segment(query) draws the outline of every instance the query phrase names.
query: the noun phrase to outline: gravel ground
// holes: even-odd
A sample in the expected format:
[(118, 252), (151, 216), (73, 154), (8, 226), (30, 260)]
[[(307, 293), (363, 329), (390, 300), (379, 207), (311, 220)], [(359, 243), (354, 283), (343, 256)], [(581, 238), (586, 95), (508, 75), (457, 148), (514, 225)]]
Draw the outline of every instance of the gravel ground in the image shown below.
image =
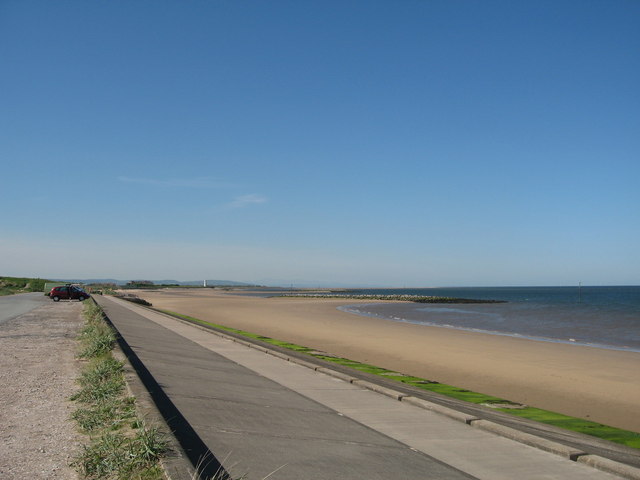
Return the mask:
[(79, 475), (68, 465), (81, 449), (83, 438), (77, 431), (69, 417), (75, 406), (68, 399), (78, 389), (75, 381), (79, 371), (79, 362), (75, 359), (76, 347), (75, 338), (83, 322), (81, 315), (82, 303), (61, 301), (44, 305), (0, 325), (0, 454), (0, 478), (4, 480), (19, 479), (80, 479)]

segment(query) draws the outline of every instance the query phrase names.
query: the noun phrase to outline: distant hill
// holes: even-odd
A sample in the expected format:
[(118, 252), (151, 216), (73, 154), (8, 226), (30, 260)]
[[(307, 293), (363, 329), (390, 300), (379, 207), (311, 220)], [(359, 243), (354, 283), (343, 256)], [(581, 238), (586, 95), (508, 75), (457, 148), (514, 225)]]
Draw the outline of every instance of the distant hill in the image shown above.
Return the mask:
[(61, 278), (51, 279), (56, 282), (75, 283), (89, 284), (94, 283), (110, 283), (119, 285), (123, 285), (127, 283), (127, 281), (123, 281), (114, 279), (80, 279), (74, 278), (70, 279), (68, 278), (64, 279)]
[[(95, 284), (106, 283), (111, 283), (122, 286), (127, 284), (130, 280), (107, 279), (103, 278), (104, 279), (53, 279), (56, 281), (71, 283)], [(203, 280), (183, 281), (172, 280), (168, 279), (169, 280), (149, 280), (158, 285), (173, 285), (188, 286), (203, 285)], [(224, 280), (212, 280), (206, 279), (207, 286), (251, 286), (254, 284)], [(131, 280), (148, 280), (144, 278), (137, 278)]]
[[(206, 279), (207, 286), (252, 286), (253, 284), (246, 283), (242, 282), (231, 281), (225, 280), (212, 280)], [(155, 281), (152, 281), (156, 284), (177, 284), (182, 286), (186, 286), (203, 285), (203, 280), (186, 281), (166, 280), (159, 280)]]

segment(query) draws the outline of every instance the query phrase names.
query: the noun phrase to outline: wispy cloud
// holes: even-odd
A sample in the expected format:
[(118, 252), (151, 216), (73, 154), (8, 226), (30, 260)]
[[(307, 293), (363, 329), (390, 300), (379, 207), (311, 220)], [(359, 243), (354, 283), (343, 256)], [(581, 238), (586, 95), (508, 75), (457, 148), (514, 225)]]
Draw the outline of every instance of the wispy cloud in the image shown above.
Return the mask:
[(228, 208), (242, 208), (246, 207), (250, 205), (266, 203), (269, 200), (265, 196), (257, 194), (249, 194), (245, 195), (239, 196), (227, 205)]
[[(180, 188), (203, 189), (236, 189), (240, 185), (224, 182), (211, 177), (202, 177), (175, 179), (164, 179), (139, 177), (117, 176), (119, 182), (132, 184), (152, 186), (162, 188)], [(258, 194), (237, 195), (232, 201), (218, 207), (224, 209), (235, 209), (244, 208), (253, 205), (262, 204), (268, 201), (268, 197)]]
[(118, 181), (125, 183), (129, 183), (147, 185), (162, 187), (197, 188), (228, 188), (235, 186), (232, 184), (223, 182), (211, 177), (201, 177), (182, 179), (165, 179), (143, 178), (136, 178), (124, 176), (118, 176)]

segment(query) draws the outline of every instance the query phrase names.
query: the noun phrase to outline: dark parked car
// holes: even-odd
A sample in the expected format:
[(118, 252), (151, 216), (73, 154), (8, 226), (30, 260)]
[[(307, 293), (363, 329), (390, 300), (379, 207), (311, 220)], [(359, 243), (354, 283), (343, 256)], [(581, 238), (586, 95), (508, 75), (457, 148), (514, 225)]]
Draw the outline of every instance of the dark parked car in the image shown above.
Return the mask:
[(62, 299), (76, 299), (82, 301), (90, 297), (90, 294), (85, 291), (79, 287), (73, 286), (57, 286), (52, 288), (49, 294), (49, 296), (52, 300), (56, 302)]

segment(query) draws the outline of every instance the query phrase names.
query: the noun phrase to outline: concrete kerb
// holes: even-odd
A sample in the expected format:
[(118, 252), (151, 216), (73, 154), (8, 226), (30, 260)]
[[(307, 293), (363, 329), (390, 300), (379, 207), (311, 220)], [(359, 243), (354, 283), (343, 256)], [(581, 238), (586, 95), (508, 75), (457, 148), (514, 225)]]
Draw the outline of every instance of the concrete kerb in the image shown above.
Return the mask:
[(315, 370), (319, 372), (339, 379), (344, 381), (348, 383), (355, 383), (356, 378), (342, 372), (334, 370), (324, 367), (318, 367), (316, 366)]
[(290, 357), (262, 345), (246, 340), (240, 339), (216, 329), (209, 328), (154, 309), (149, 309), (155, 312), (225, 338), (247, 346), (268, 354), (278, 353), (277, 357), (317, 371), (390, 397), (435, 412), (466, 424), (532, 447), (555, 454), (572, 461), (576, 461), (600, 470), (618, 475), (631, 480), (640, 480), (640, 469), (629, 465), (585, 452), (554, 441), (549, 440), (486, 420), (434, 403), (364, 380), (352, 377), (342, 372), (310, 363), (292, 356)]
[(392, 389), (382, 386), (376, 384), (365, 380), (358, 379), (351, 382), (355, 385), (361, 386), (375, 392), (389, 397), (399, 401), (404, 397), (408, 396), (407, 395)]
[(291, 362), (309, 369), (318, 371), (318, 369), (322, 368), (315, 364), (308, 362), (305, 361), (296, 357), (290, 357), (289, 360)]
[(536, 448), (559, 455), (575, 462), (580, 456), (588, 454), (586, 452), (572, 448), (562, 444), (533, 435), (486, 420), (478, 419), (470, 422), (470, 425), (475, 428), (494, 433), (499, 435)]
[(577, 462), (585, 464), (608, 473), (614, 474), (630, 480), (640, 480), (640, 469), (618, 462), (596, 455), (587, 454), (578, 458)]
[(283, 360), (290, 361), (290, 357), (287, 355), (283, 353), (276, 351), (269, 351), (265, 353), (267, 353), (270, 355), (283, 359)]
[(426, 400), (411, 396), (405, 396), (400, 401), (428, 410), (435, 412), (461, 422), (466, 424), (470, 424), (476, 420), (480, 420), (479, 418), (447, 407), (430, 402)]

